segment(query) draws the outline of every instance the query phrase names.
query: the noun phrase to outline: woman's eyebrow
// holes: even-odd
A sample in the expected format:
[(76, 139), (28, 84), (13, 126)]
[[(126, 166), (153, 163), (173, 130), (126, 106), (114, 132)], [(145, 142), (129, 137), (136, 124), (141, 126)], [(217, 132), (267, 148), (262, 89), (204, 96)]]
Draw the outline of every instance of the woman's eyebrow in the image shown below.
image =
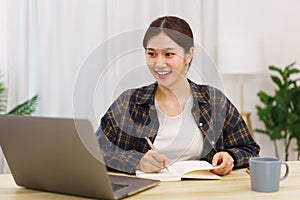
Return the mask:
[(162, 51), (172, 50), (176, 50), (176, 48), (168, 48), (158, 49), (150, 48), (146, 48), (146, 50), (155, 51), (159, 50)]

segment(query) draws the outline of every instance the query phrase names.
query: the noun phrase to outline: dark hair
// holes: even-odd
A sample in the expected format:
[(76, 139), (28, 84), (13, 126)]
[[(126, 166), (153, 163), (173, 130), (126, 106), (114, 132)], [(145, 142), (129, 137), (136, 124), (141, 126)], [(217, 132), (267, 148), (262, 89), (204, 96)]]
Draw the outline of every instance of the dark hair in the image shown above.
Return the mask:
[(157, 19), (152, 22), (146, 32), (144, 36), (143, 42), (143, 46), (146, 50), (148, 42), (153, 36), (157, 35), (162, 32), (163, 32), (175, 42), (180, 46), (184, 48), (186, 54), (187, 53), (189, 52), (190, 48), (194, 46), (193, 34), (191, 29), (188, 23), (184, 20), (180, 18), (173, 16), (165, 16)]
[(186, 52), (187, 52), (191, 49), (190, 48), (194, 46), (193, 35), (192, 31), (188, 23), (184, 20), (180, 18), (173, 16), (164, 16), (166, 17), (161, 17), (153, 21), (150, 25), (145, 34), (143, 42), (143, 47), (146, 49), (148, 42), (153, 36), (157, 35), (162, 32), (163, 32), (175, 42), (182, 47), (183, 47)]

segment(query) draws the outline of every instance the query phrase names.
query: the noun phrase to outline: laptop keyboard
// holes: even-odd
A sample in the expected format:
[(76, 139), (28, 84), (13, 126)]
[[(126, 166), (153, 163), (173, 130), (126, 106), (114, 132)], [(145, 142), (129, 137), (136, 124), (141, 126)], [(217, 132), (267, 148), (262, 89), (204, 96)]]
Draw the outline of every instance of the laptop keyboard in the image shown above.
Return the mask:
[(113, 192), (114, 191), (116, 191), (124, 188), (129, 186), (130, 185), (122, 184), (112, 183)]

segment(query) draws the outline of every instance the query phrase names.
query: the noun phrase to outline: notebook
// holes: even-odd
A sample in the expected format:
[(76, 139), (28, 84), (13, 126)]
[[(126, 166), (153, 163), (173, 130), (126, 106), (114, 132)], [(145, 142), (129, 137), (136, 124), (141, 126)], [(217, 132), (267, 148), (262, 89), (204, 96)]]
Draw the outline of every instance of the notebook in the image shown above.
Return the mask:
[(219, 167), (217, 166), (213, 166), (209, 163), (207, 161), (201, 160), (188, 160), (186, 161), (178, 161), (168, 166), (168, 169), (164, 169), (159, 173), (146, 173), (139, 170), (136, 171), (136, 176), (139, 177), (148, 178), (156, 180), (165, 181), (179, 181), (183, 179), (207, 179), (211, 180), (216, 179), (221, 179), (221, 177), (209, 171), (212, 169), (215, 169)]
[(67, 194), (100, 199), (120, 199), (155, 186), (159, 184), (159, 181), (152, 180), (134, 177), (113, 175), (108, 174), (103, 159), (92, 125), (88, 120), (82, 119), (72, 119), (54, 118), (36, 117), (14, 116), (2, 115), (0, 118), (0, 144), (7, 161), (16, 184), (27, 188)]

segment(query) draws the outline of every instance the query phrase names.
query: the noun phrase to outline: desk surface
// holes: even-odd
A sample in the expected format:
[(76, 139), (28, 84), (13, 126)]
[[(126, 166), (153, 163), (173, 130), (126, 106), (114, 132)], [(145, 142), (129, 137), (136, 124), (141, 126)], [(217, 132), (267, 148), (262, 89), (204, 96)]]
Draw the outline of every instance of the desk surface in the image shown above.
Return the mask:
[[(228, 175), (221, 178), (221, 180), (198, 180), (174, 182), (161, 182), (159, 186), (153, 188), (132, 196), (126, 199), (132, 200), (137, 199), (149, 200), (158, 199), (195, 199), (228, 199), (232, 200), (237, 199), (252, 199), (286, 199), (290, 200), (295, 199), (300, 199), (300, 161), (288, 162), (290, 169), (290, 173), (289, 177), (281, 182), (279, 192), (271, 193), (260, 193), (251, 191), (250, 186), (250, 176), (246, 173), (244, 169), (235, 170)], [(46, 200), (63, 199), (85, 199), (78, 197), (44, 192), (22, 188), (16, 185), (11, 175), (0, 175), (0, 199), (9, 200), (30, 200), (41, 199)]]

